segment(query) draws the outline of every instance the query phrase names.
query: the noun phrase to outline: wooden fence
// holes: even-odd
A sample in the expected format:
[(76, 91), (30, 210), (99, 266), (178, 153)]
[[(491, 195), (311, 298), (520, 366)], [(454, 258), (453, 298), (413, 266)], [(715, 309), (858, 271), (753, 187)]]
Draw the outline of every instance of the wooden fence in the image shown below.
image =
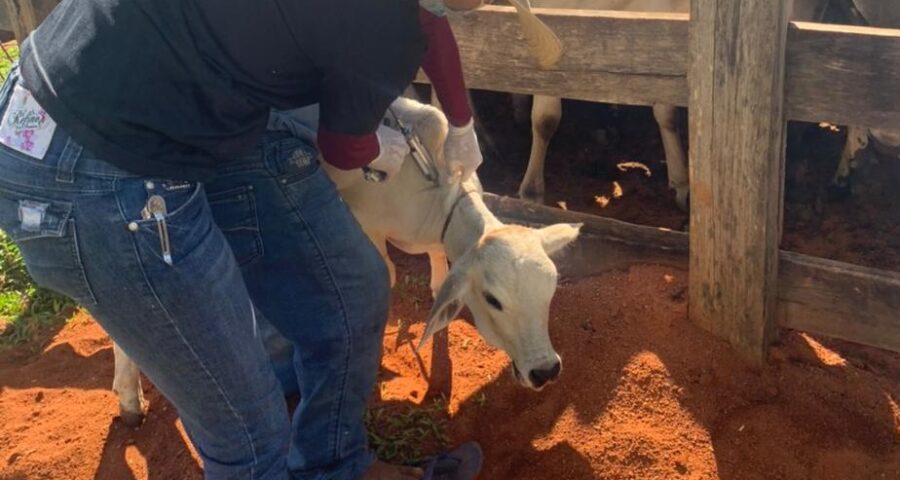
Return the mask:
[(644, 105), (664, 103), (689, 107), (691, 200), (690, 235), (643, 227), (625, 226), (613, 220), (529, 205), (511, 199), (489, 198), (492, 207), (508, 219), (544, 223), (569, 219), (586, 222), (586, 233), (601, 237), (621, 255), (623, 249), (637, 253), (628, 258), (637, 261), (673, 260), (689, 269), (689, 314), (695, 322), (728, 341), (751, 361), (762, 362), (777, 325), (827, 335), (900, 352), (900, 274), (778, 250), (782, 225), (786, 120), (796, 120), (872, 126), (900, 125), (900, 30), (789, 22), (790, 0), (692, 0), (692, 15), (594, 11), (534, 10), (560, 36), (566, 51), (556, 68), (545, 72), (534, 67), (510, 7), (486, 7), (452, 21), (466, 69), (466, 80), (471, 88), (557, 96), (592, 101)]
[[(536, 9), (536, 13), (557, 32), (566, 49), (560, 63), (550, 71), (537, 70), (527, 50), (511, 8), (491, 6), (452, 19), (471, 88), (636, 105), (669, 104), (690, 107), (691, 235), (544, 207), (488, 195), (488, 203), (501, 217), (529, 223), (547, 223), (567, 220), (585, 222), (585, 234), (615, 255), (593, 255), (583, 268), (604, 269), (610, 260), (674, 264), (689, 269), (689, 310), (692, 320), (731, 343), (752, 362), (762, 362), (777, 325), (840, 338), (900, 352), (900, 274), (778, 250), (783, 212), (785, 122), (789, 119), (870, 126), (900, 126), (900, 30), (788, 22), (791, 0), (693, 0), (691, 15)], [(35, 27), (56, 0), (2, 0), (19, 39)]]

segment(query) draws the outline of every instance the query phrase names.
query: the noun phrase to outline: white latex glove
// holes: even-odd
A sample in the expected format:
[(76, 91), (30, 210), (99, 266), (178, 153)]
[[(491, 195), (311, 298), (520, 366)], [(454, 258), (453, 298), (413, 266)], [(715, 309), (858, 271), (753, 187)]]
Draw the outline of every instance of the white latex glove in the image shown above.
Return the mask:
[(369, 164), (369, 168), (380, 171), (386, 174), (385, 181), (399, 172), (406, 157), (410, 152), (409, 146), (402, 134), (398, 131), (382, 125), (377, 129), (376, 133), (380, 147), (380, 152), (378, 157)]
[(450, 181), (458, 179), (465, 181), (473, 174), (483, 161), (474, 127), (474, 118), (467, 125), (460, 127), (450, 126), (444, 149), (444, 158), (450, 172)]

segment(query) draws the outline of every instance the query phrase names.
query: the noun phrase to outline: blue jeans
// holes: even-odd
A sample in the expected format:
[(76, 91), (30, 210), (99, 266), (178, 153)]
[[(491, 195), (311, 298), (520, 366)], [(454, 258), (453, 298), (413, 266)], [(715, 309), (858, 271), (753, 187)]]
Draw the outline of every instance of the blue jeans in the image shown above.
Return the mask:
[[(207, 479), (358, 479), (374, 460), (368, 449), (363, 422), (365, 404), (375, 384), (388, 305), (388, 276), (383, 262), (318, 164), (311, 145), (285, 133), (270, 132), (255, 152), (224, 164), (215, 178), (203, 184), (137, 176), (121, 170), (88, 151), (58, 128), (45, 158), (37, 160), (0, 145), (0, 226), (18, 245), (36, 283), (69, 296), (82, 304), (175, 406), (204, 463)], [(265, 321), (292, 344), (294, 375), (302, 398), (292, 420), (288, 418), (284, 397), (264, 345)], [(172, 252), (172, 265), (163, 260), (158, 222), (141, 214), (151, 194), (163, 197), (168, 212), (165, 218)], [(4, 111), (16, 75), (14, 71), (0, 94), (0, 112)]]

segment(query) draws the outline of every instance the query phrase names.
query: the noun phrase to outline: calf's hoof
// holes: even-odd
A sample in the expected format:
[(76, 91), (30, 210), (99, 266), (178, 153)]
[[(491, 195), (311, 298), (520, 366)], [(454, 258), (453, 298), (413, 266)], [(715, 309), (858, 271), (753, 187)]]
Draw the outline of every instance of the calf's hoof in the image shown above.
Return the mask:
[(521, 199), (525, 201), (542, 205), (544, 204), (544, 190), (534, 187), (524, 187), (519, 190), (518, 195)]
[(842, 177), (840, 178), (836, 178), (827, 186), (827, 198), (831, 201), (845, 201), (852, 195), (850, 177)]
[(120, 411), (119, 416), (123, 423), (127, 426), (131, 428), (136, 428), (142, 425), (143, 421), (144, 423), (145, 416), (144, 412), (140, 411), (137, 412), (129, 411), (124, 408), (120, 406)]
[(675, 202), (678, 208), (684, 212), (688, 212), (690, 207), (689, 190), (686, 186), (685, 188), (681, 189), (676, 189)]

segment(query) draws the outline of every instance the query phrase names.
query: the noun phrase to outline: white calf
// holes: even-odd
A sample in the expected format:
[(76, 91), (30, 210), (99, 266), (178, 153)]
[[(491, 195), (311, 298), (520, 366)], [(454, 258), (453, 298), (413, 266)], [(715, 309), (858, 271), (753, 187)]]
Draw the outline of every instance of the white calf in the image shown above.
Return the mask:
[[(557, 270), (549, 255), (562, 249), (576, 239), (581, 225), (560, 224), (538, 229), (503, 224), (488, 210), (481, 198), (482, 188), (476, 176), (464, 183), (443, 181), (438, 186), (427, 181), (414, 162), (407, 158), (399, 172), (383, 183), (365, 182), (360, 171), (341, 171), (322, 163), (367, 234), (381, 252), (391, 271), (391, 283), (395, 280), (394, 266), (387, 254), (387, 241), (410, 254), (428, 253), (431, 263), (431, 284), (435, 299), (420, 345), (452, 321), (465, 304), (471, 309), (478, 331), (488, 343), (504, 350), (512, 358), (514, 374), (522, 386), (538, 390), (558, 377), (562, 364), (551, 343), (548, 331), (549, 307), (557, 285)], [(398, 99), (393, 107), (402, 121), (416, 131), (428, 150), (442, 163), (441, 153), (447, 130), (446, 118), (435, 108), (407, 99)], [(139, 424), (143, 411), (138, 371), (120, 349), (116, 348), (116, 376), (114, 383), (124, 420)], [(448, 258), (453, 264), (448, 270)]]

